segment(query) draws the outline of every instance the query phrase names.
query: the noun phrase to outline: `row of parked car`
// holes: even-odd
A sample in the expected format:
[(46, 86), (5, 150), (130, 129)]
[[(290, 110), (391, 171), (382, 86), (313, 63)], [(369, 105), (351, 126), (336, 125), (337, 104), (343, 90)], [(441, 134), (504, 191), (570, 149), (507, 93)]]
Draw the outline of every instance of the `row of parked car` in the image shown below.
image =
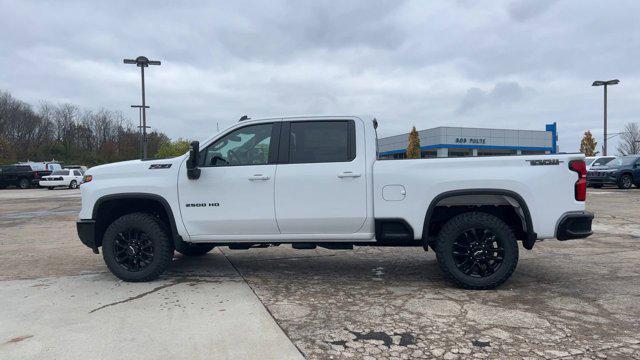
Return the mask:
[(596, 188), (600, 188), (606, 185), (613, 185), (623, 189), (628, 189), (635, 185), (638, 188), (640, 188), (640, 155), (629, 155), (625, 156), (617, 157), (608, 156), (586, 157), (587, 171), (587, 185)]
[(78, 165), (68, 165), (63, 168), (59, 163), (53, 162), (26, 162), (10, 165), (0, 166), (0, 189), (14, 186), (21, 189), (27, 189), (33, 187), (45, 187), (51, 190), (57, 187), (77, 188), (81, 183), (86, 167)]

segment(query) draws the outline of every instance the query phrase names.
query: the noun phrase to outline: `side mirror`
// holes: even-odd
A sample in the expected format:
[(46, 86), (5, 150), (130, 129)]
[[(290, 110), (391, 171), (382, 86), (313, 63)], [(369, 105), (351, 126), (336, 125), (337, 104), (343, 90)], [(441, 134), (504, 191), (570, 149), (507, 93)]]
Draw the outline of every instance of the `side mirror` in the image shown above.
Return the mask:
[(194, 141), (190, 143), (189, 153), (189, 157), (186, 165), (187, 171), (187, 175), (189, 179), (197, 179), (200, 177), (201, 171), (198, 166), (199, 162), (199, 141)]

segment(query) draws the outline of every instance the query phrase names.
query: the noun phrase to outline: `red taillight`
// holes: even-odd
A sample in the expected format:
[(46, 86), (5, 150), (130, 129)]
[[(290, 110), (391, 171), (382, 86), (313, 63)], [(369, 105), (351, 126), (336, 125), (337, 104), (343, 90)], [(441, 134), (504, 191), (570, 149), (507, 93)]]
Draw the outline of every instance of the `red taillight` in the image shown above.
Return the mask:
[(577, 172), (579, 176), (578, 180), (576, 181), (574, 190), (575, 194), (575, 200), (580, 201), (586, 201), (586, 187), (587, 189), (586, 177), (587, 171), (585, 162), (582, 160), (574, 160), (569, 163), (570, 170)]
[(34, 173), (34, 178), (39, 178), (40, 176), (40, 175), (37, 171), (35, 172)]

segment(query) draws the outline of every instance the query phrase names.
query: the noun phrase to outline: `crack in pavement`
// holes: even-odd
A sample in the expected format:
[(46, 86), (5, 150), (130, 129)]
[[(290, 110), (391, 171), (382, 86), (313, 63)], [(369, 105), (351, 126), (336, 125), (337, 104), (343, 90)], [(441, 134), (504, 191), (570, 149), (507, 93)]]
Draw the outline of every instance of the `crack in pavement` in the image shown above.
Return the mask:
[(151, 294), (170, 287), (181, 284), (189, 283), (194, 285), (198, 283), (212, 283), (215, 281), (198, 279), (186, 278), (181, 278), (179, 279), (173, 279), (170, 283), (159, 286), (150, 290), (128, 298), (101, 306), (90, 311), (89, 314), (96, 312), (105, 308), (125, 303), (139, 299)]
[(178, 284), (177, 282), (172, 282), (174, 283), (171, 283), (159, 286), (149, 291), (145, 292), (142, 293), (132, 297), (127, 298), (123, 300), (104, 305), (94, 309), (89, 312), (89, 314), (93, 313), (102, 309), (120, 304), (128, 302), (139, 299), (153, 293), (157, 292), (161, 290)]

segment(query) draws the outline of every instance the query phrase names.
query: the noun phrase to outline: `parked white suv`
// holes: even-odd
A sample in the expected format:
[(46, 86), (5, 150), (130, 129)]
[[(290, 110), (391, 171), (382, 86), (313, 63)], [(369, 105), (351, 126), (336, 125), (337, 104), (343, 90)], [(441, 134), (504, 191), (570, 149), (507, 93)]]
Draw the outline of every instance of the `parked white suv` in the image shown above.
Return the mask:
[(585, 160), (587, 168), (587, 171), (591, 170), (592, 167), (604, 166), (610, 162), (611, 161), (615, 159), (615, 156), (596, 156), (592, 157), (586, 157)]
[(554, 238), (565, 240), (590, 236), (593, 215), (585, 210), (586, 172), (583, 154), (565, 154), (435, 159), (377, 160), (376, 123), (349, 116), (276, 118), (241, 121), (202, 144), (193, 141), (189, 153), (175, 158), (143, 161), (137, 160), (98, 166), (88, 170), (81, 188), (82, 204), (77, 229), (81, 241), (98, 253), (101, 246), (105, 263), (112, 273), (125, 281), (147, 281), (158, 277), (170, 265), (175, 250), (188, 256), (203, 255), (216, 246), (244, 249), (288, 243), (299, 249), (323, 248), (348, 250), (354, 246), (413, 246), (434, 249), (442, 271), (459, 286), (474, 289), (488, 289), (499, 285), (510, 277), (518, 261), (518, 240), (527, 249), (532, 249), (536, 240)]
[(82, 172), (78, 169), (64, 169), (53, 171), (50, 175), (44, 176), (39, 182), (40, 187), (46, 187), (50, 190), (52, 190), (56, 187), (67, 187), (73, 189), (77, 188), (81, 182), (83, 177)]

